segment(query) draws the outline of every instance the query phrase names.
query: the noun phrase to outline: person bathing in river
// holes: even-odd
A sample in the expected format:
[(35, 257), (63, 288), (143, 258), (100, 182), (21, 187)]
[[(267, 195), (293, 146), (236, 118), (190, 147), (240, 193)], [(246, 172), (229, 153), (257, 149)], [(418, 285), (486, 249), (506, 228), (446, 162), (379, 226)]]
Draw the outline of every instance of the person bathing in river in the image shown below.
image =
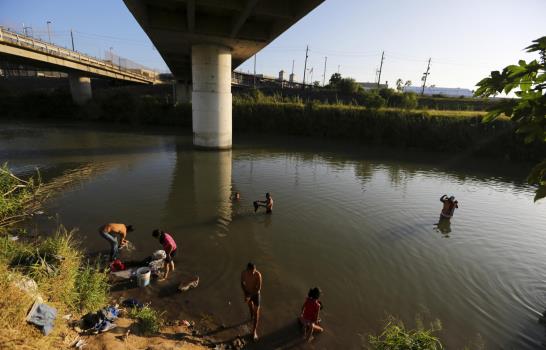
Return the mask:
[(166, 280), (170, 271), (174, 271), (174, 267), (175, 268), (173, 259), (176, 255), (177, 247), (176, 243), (170, 234), (159, 229), (155, 229), (152, 233), (152, 236), (158, 239), (161, 244), (162, 244), (166, 254), (164, 265), (165, 272), (163, 277), (158, 280), (162, 281)]
[(454, 199), (456, 198), (453, 196), (449, 197), (449, 198), (444, 194), (440, 199), (440, 200), (443, 204), (443, 206), (440, 219), (445, 219), (449, 220), (453, 215), (456, 208), (458, 208), (458, 201)]
[(313, 333), (320, 333), (325, 330), (319, 325), (320, 320), (319, 317), (319, 311), (323, 308), (322, 304), (319, 300), (321, 292), (319, 288), (316, 287), (309, 290), (307, 299), (305, 301), (302, 307), (302, 310), (299, 319), (304, 328), (304, 339), (310, 342), (313, 338)]
[[(118, 258), (120, 243), (122, 247), (128, 243), (126, 239), (127, 233), (134, 231), (132, 225), (128, 225), (117, 223), (109, 223), (100, 227), (99, 230), (100, 235), (109, 242), (111, 247), (110, 256), (110, 260), (112, 261)], [(121, 239), (119, 244), (116, 235), (119, 235)]]
[(266, 213), (268, 214), (272, 214), (273, 202), (274, 204), (273, 199), (270, 193), (266, 193), (266, 200), (264, 201), (254, 201), (254, 208), (255, 212), (257, 211), (259, 207), (263, 207), (266, 208)]
[(251, 319), (253, 322), (253, 340), (255, 341), (258, 339), (257, 330), (260, 314), (260, 310), (262, 279), (261, 273), (257, 270), (255, 265), (251, 262), (249, 262), (246, 269), (241, 274), (241, 285), (244, 295), (244, 302), (248, 305)]

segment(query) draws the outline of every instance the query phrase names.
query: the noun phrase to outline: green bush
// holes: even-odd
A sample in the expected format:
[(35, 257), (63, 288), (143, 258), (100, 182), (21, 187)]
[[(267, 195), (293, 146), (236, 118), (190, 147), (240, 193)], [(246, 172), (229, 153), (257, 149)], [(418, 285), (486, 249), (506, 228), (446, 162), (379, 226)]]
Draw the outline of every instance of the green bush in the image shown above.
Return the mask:
[(108, 276), (105, 272), (100, 272), (100, 267), (97, 265), (90, 265), (88, 261), (80, 267), (79, 272), (76, 277), (75, 289), (76, 295), (75, 299), (78, 307), (83, 313), (94, 311), (103, 307), (107, 304), (109, 289)]
[(153, 309), (148, 305), (143, 306), (145, 307), (139, 308), (131, 308), (128, 314), (129, 318), (136, 319), (138, 322), (138, 326), (139, 330), (142, 334), (147, 335), (155, 334), (159, 332), (164, 323), (163, 314)]

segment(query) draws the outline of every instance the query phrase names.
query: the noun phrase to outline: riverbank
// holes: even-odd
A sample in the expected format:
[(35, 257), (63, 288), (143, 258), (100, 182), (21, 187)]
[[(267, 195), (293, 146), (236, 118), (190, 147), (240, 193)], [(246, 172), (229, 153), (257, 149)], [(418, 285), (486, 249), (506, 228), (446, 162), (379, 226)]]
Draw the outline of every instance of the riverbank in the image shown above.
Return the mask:
[[(235, 137), (240, 133), (262, 133), (350, 140), (358, 144), (440, 152), (444, 154), (462, 154), (522, 161), (535, 161), (540, 159), (546, 148), (542, 143), (526, 145), (517, 133), (511, 120), (501, 119), (488, 124), (481, 123), (485, 111), (413, 110), (390, 108), (369, 108), (357, 105), (310, 103), (295, 102), (287, 103), (262, 102), (235, 98), (233, 106), (233, 126)], [(0, 97), (0, 107), (4, 112), (2, 118), (20, 120), (35, 120), (58, 119), (109, 122), (130, 125), (155, 125), (191, 129), (191, 104), (172, 106), (160, 98), (151, 96), (137, 96), (121, 92), (101, 94), (84, 106), (74, 106), (69, 97), (62, 93)]]
[[(86, 256), (75, 238), (76, 232), (58, 226), (54, 233), (30, 234), (23, 230), (15, 228), (14, 224), (34, 215), (42, 202), (53, 191), (59, 190), (69, 181), (94, 172), (88, 168), (72, 170), (48, 183), (42, 185), (40, 178), (23, 179), (14, 175), (5, 164), (0, 170), (0, 244), (0, 289), (4, 292), (0, 302), (0, 343), (3, 349), (52, 349), (69, 348), (80, 339), (86, 343), (88, 349), (134, 348), (141, 349), (143, 344), (149, 344), (150, 348), (205, 349), (207, 340), (202, 337), (193, 337), (186, 326), (186, 332), (167, 327), (163, 329), (163, 320), (159, 317), (160, 313), (152, 310), (147, 306), (142, 310), (151, 310), (144, 327), (140, 312), (124, 314), (135, 319), (121, 318), (115, 322), (120, 326), (110, 333), (88, 336), (80, 329), (78, 320), (85, 314), (99, 310), (111, 303), (115, 303), (110, 294), (110, 277), (99, 259), (92, 261)], [(54, 310), (50, 330), (45, 336), (41, 328), (28, 323), (28, 314), (36, 313), (33, 306), (43, 304)], [(124, 331), (122, 340), (116, 336), (120, 331)]]

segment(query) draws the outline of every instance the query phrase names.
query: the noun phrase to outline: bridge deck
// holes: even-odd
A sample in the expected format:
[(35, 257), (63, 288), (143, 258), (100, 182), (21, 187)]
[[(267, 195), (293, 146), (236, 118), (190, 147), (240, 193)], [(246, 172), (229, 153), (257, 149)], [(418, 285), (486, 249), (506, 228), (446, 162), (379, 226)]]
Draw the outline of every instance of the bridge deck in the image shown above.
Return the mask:
[(126, 69), (107, 61), (103, 61), (90, 56), (39, 40), (0, 28), (0, 56), (6, 56), (6, 58), (16, 61), (67, 72), (77, 72), (89, 77), (103, 77), (140, 83), (153, 84), (157, 77), (135, 70)]

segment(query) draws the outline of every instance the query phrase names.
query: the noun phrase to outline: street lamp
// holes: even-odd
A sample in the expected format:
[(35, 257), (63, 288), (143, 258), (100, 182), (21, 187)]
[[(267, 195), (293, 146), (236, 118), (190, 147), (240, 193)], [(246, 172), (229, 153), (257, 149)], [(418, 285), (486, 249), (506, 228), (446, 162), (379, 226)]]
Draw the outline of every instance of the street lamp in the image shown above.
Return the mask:
[(48, 40), (51, 45), (51, 39), (50, 28), (50, 24), (52, 23), (51, 21), (47, 21), (46, 24), (47, 24)]

